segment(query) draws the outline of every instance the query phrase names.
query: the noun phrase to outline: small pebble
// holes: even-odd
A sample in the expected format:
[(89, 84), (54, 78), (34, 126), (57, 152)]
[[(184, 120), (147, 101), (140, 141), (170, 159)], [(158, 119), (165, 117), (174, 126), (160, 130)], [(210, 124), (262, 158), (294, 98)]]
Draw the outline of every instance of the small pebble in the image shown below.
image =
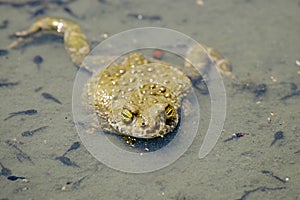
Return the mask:
[(286, 182), (290, 181), (290, 177), (286, 177), (284, 178), (285, 182)]
[(104, 33), (100, 35), (100, 38), (103, 39), (107, 39), (108, 37), (108, 33)]
[(163, 51), (159, 49), (155, 49), (153, 52), (153, 58), (160, 60), (163, 58), (164, 54), (164, 52)]
[(277, 82), (277, 79), (273, 76), (270, 77), (270, 78), (273, 82)]
[(204, 4), (203, 0), (197, 0), (195, 1), (196, 5), (201, 6), (205, 5)]

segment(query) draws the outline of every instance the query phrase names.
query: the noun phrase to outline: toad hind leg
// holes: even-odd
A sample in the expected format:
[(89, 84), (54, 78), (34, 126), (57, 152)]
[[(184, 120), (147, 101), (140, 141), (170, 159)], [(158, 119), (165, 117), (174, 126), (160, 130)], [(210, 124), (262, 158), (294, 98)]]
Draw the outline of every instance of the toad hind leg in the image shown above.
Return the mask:
[(45, 16), (47, 17), (40, 17), (32, 24), (30, 28), (24, 31), (16, 32), (15, 35), (20, 38), (10, 44), (8, 48), (13, 48), (24, 42), (25, 38), (30, 37), (40, 31), (49, 31), (60, 34), (64, 35), (64, 45), (66, 50), (69, 54), (73, 62), (79, 67), (86, 56), (87, 56), (90, 50), (89, 45), (86, 40), (85, 36), (82, 32), (79, 25), (75, 22), (71, 20), (55, 17), (51, 17)]

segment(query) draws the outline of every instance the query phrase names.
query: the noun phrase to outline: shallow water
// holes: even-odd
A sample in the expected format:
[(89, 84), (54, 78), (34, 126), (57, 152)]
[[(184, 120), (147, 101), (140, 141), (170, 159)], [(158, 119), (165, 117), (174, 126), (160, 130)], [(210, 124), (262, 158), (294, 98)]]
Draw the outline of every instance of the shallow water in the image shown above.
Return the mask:
[[(63, 165), (56, 157), (62, 156), (67, 149), (76, 141), (80, 141), (72, 117), (72, 89), (77, 70), (64, 50), (61, 38), (49, 35), (43, 36), (17, 49), (9, 51), (9, 55), (0, 57), (0, 81), (19, 82), (16, 86), (0, 88), (1, 102), (0, 131), (0, 162), (12, 171), (12, 175), (25, 177), (27, 181), (22, 180), (10, 181), (4, 175), (0, 176), (0, 199), (9, 199), (82, 199), (86, 198), (95, 199), (300, 199), (300, 182), (299, 165), (300, 159), (299, 94), (283, 100), (279, 99), (294, 92), (292, 87), (300, 85), (298, 72), (300, 68), (295, 62), (299, 57), (300, 6), (298, 1), (264, 0), (235, 0), (225, 1), (215, 0), (205, 1), (203, 6), (196, 5), (194, 1), (108, 1), (74, 1), (67, 6), (80, 18), (72, 17), (60, 7), (50, 4), (44, 15), (59, 16), (75, 19), (81, 25), (90, 42), (100, 42), (102, 34), (112, 35), (135, 27), (156, 26), (174, 29), (190, 36), (201, 43), (214, 47), (232, 61), (233, 71), (238, 80), (224, 79), (227, 98), (227, 114), (223, 132), (212, 152), (202, 159), (198, 159), (198, 152), (209, 120), (203, 118), (203, 127), (189, 149), (176, 162), (165, 168), (151, 173), (139, 174), (124, 173), (109, 168), (94, 158), (82, 144), (77, 150), (71, 151), (66, 155), (80, 167)], [(0, 5), (0, 19), (9, 21), (8, 27), (0, 30), (0, 48), (4, 49), (12, 40), (8, 36), (15, 32), (27, 28), (33, 21), (32, 13), (40, 7), (28, 6), (14, 7), (7, 5)], [(10, 113), (35, 108), (39, 114), (16, 116), (4, 121)], [(160, 16), (162, 20), (139, 20), (127, 15), (137, 13), (147, 16)], [(265, 83), (268, 91), (259, 97), (255, 97), (256, 85)], [(48, 127), (35, 133), (32, 137), (22, 137), (23, 132), (44, 126)], [(40, 95), (44, 92), (49, 93), (63, 103), (60, 104), (45, 99)], [(233, 141), (223, 142), (237, 132), (248, 133), (243, 137)], [(38, 54), (44, 59), (39, 68), (32, 60)], [(274, 134), (281, 130), (285, 136), (271, 145), (274, 140)]]

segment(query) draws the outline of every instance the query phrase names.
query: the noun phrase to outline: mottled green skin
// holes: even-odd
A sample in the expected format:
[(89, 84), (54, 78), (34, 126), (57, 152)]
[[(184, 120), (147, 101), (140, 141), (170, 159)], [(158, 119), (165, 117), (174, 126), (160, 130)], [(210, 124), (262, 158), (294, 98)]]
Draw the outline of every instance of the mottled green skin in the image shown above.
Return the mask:
[[(94, 77), (89, 85), (88, 93), (92, 103), (97, 113), (102, 129), (114, 133), (141, 138), (149, 138), (162, 137), (175, 129), (178, 123), (178, 109), (180, 108), (182, 100), (189, 92), (192, 85), (190, 79), (182, 72), (175, 67), (169, 64), (145, 59), (141, 54), (131, 54), (119, 65), (110, 65), (102, 72)], [(133, 119), (129, 124), (122, 119), (122, 110), (125, 108), (129, 110), (135, 115)], [(171, 118), (166, 117), (166, 107), (171, 107), (175, 110)]]

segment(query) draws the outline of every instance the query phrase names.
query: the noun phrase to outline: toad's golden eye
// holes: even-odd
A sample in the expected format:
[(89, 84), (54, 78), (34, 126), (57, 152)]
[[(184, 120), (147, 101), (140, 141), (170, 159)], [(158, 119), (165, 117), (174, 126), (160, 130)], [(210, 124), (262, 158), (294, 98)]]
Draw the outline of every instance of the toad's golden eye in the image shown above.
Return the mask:
[(167, 118), (167, 119), (173, 117), (175, 114), (175, 110), (173, 106), (169, 105), (165, 108), (165, 114)]
[(133, 118), (133, 113), (127, 109), (125, 108), (124, 108), (121, 113), (122, 119), (124, 122), (128, 123), (132, 122)]

